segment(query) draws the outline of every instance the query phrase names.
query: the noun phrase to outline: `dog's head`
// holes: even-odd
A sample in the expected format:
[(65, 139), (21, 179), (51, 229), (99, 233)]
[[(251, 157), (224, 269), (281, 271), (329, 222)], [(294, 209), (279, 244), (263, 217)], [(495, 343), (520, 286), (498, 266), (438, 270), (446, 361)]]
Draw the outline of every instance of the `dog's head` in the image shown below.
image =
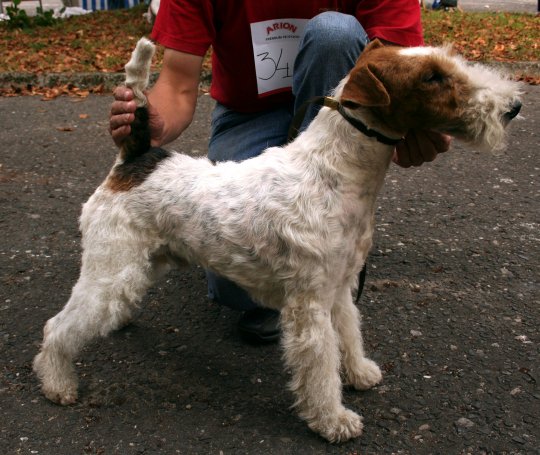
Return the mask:
[(517, 116), (521, 107), (519, 85), (484, 66), (470, 64), (454, 53), (450, 47), (431, 47), (401, 48), (393, 46), (385, 46), (376, 40), (367, 46), (345, 81), (340, 97), (341, 104), (353, 112), (362, 108), (368, 108), (378, 121), (388, 129), (403, 134), (412, 129), (427, 129), (449, 134), (467, 142), (491, 149), (502, 148), (505, 127), (511, 119)]

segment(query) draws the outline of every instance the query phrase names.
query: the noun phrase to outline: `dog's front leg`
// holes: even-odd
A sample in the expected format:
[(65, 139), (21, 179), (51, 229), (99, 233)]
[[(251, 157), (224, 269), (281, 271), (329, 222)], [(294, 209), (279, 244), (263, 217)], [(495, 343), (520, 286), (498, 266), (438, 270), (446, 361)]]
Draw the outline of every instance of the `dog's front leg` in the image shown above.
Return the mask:
[(346, 383), (351, 385), (359, 390), (365, 390), (370, 388), (379, 383), (382, 379), (382, 375), (380, 369), (376, 363), (365, 356), (361, 331), (360, 326), (360, 312), (353, 302), (351, 290), (348, 286), (338, 291), (335, 304), (332, 308), (332, 320), (339, 338), (339, 343), (342, 354), (342, 362)]
[(330, 305), (321, 303), (315, 299), (299, 298), (290, 300), (283, 309), (281, 323), (286, 363), (292, 371), (291, 388), (297, 398), (295, 404), (301, 418), (306, 420), (310, 428), (331, 442), (341, 442), (360, 435), (363, 427), (361, 417), (342, 405), (342, 388), (339, 371), (340, 359), (337, 335), (332, 325)]

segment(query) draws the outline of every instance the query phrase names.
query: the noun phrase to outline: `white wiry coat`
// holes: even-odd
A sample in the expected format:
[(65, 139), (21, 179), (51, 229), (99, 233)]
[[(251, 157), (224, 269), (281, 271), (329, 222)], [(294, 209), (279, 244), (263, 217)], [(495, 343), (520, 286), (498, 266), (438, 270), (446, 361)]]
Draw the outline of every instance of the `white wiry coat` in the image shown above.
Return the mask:
[[(64, 309), (46, 323), (43, 347), (33, 363), (47, 398), (66, 405), (77, 399), (77, 382), (72, 359), (89, 340), (124, 325), (150, 285), (174, 264), (195, 262), (239, 284), (263, 305), (280, 310), (285, 360), (292, 373), (291, 387), (296, 397), (296, 407), (309, 426), (330, 441), (343, 441), (361, 434), (362, 418), (342, 405), (340, 370), (346, 381), (358, 389), (370, 388), (383, 378), (377, 364), (365, 357), (360, 329), (360, 315), (350, 295), (371, 246), (376, 199), (395, 148), (368, 137), (353, 127), (335, 110), (324, 106), (305, 132), (287, 146), (267, 149), (261, 156), (240, 163), (228, 162), (215, 165), (205, 158), (197, 159), (156, 149), (142, 150), (142, 158), (154, 157), (154, 165), (142, 164), (134, 157), (128, 171), (120, 171), (131, 158), (122, 152), (108, 177), (85, 204), (80, 221), (83, 238), (82, 272)], [(486, 70), (472, 69), (446, 49), (433, 48), (405, 50), (383, 47), (376, 42), (368, 46), (350, 74), (337, 88), (334, 95), (351, 115), (390, 138), (399, 138), (411, 128), (432, 128), (492, 148), (501, 142), (505, 126), (519, 109), (517, 86)]]

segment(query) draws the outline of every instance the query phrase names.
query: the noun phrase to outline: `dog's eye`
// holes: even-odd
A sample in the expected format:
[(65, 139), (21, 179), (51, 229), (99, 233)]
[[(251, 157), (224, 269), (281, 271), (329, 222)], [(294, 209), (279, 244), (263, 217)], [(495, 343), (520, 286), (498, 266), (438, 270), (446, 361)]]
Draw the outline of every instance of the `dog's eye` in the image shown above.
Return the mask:
[(441, 83), (445, 80), (445, 76), (442, 74), (438, 72), (433, 72), (429, 74), (424, 78), (424, 82), (429, 83)]

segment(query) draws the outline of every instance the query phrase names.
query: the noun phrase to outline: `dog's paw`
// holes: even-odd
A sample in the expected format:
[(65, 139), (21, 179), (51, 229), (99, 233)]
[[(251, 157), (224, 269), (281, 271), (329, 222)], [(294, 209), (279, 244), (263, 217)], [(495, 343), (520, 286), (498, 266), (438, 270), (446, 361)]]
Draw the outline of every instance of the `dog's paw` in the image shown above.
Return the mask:
[(33, 369), (41, 381), (42, 385), (41, 389), (46, 398), (55, 403), (62, 405), (67, 405), (75, 403), (78, 395), (77, 393), (78, 383), (77, 378), (73, 370), (69, 366), (64, 364), (63, 369), (58, 366), (62, 364), (61, 362), (54, 363), (42, 352), (35, 357), (33, 364)]
[(46, 398), (52, 402), (62, 405), (67, 405), (74, 404), (77, 400), (78, 396), (76, 388), (70, 388), (62, 390), (59, 390), (48, 388), (44, 385), (42, 387), (42, 391)]
[(319, 420), (313, 421), (309, 423), (309, 427), (314, 431), (318, 433), (330, 442), (335, 443), (344, 442), (352, 438), (360, 436), (363, 428), (362, 417), (350, 410), (344, 408), (334, 415), (325, 417)]
[(346, 382), (358, 390), (366, 390), (371, 388), (382, 381), (382, 374), (378, 365), (373, 361), (367, 358), (363, 358), (359, 361), (355, 363), (354, 369), (347, 369), (346, 378)]

